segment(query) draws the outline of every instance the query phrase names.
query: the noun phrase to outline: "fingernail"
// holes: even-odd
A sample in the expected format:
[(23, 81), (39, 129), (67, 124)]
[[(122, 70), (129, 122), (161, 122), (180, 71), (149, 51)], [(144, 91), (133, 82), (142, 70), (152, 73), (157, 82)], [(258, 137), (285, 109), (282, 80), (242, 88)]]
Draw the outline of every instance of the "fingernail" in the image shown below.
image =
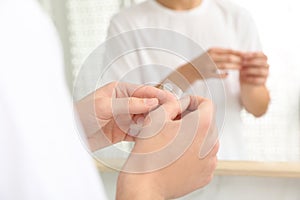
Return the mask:
[(149, 106), (154, 106), (158, 104), (158, 99), (154, 98), (150, 99), (144, 99), (145, 104)]
[(128, 135), (135, 137), (139, 134), (142, 129), (142, 126), (139, 124), (131, 124), (129, 130), (128, 131)]
[(141, 125), (143, 125), (145, 120), (145, 118), (144, 117), (140, 117), (139, 119), (138, 117), (136, 124)]

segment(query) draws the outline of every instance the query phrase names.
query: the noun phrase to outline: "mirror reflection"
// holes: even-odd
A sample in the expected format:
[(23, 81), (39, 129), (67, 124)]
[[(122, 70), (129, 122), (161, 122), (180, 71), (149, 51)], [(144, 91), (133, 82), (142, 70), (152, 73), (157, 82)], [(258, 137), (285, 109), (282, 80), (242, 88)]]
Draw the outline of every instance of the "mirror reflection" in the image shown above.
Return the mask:
[[(299, 123), (299, 62), (296, 55), (299, 49), (299, 41), (297, 37), (298, 30), (295, 20), (299, 14), (295, 10), (293, 1), (287, 2), (283, 5), (273, 2), (266, 16), (264, 7), (268, 6), (268, 2), (237, 0), (233, 2), (205, 1), (132, 1), (87, 1), (83, 2), (72, 0), (66, 5), (68, 12), (68, 32), (70, 39), (70, 69), (74, 79), (86, 57), (91, 51), (106, 40), (124, 32), (142, 28), (159, 28), (175, 31), (194, 41), (203, 48), (203, 52), (191, 52), (189, 58), (183, 59), (171, 53), (146, 50), (131, 53), (118, 60), (107, 76), (122, 79), (126, 73), (143, 65), (151, 64), (164, 65), (178, 72), (189, 81), (190, 85), (201, 85), (201, 76), (193, 71), (195, 67), (203, 68), (203, 64), (197, 66), (197, 60), (206, 52), (214, 62), (219, 71), (213, 71), (224, 83), (226, 95), (226, 116), (221, 137), (220, 159), (231, 160), (288, 161), (299, 161), (300, 144)], [(150, 67), (148, 69), (125, 79), (132, 82), (141, 83), (147, 82), (150, 76), (152, 81), (160, 82), (168, 75)], [(164, 40), (153, 35), (136, 35), (136, 42), (144, 43), (151, 39)], [(129, 41), (120, 41), (116, 48), (122, 48)], [(207, 82), (217, 78), (205, 76)], [(190, 48), (183, 45), (179, 44), (184, 48)], [(283, 15), (276, 15), (280, 11)], [(202, 90), (202, 94), (206, 92)]]

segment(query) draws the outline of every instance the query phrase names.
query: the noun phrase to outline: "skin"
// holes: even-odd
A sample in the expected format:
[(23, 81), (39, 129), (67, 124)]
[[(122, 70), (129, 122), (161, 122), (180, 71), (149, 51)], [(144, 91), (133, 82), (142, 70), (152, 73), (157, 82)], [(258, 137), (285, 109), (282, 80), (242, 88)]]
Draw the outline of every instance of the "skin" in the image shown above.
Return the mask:
[[(247, 111), (257, 117), (259, 117), (266, 113), (270, 100), (269, 92), (266, 86), (269, 70), (268, 57), (262, 52), (243, 52), (230, 49), (216, 48), (212, 48), (207, 51), (205, 55), (201, 55), (190, 63), (181, 66), (173, 73), (169, 75), (166, 79), (170, 80), (178, 85), (184, 91), (188, 88), (189, 84), (193, 83), (197, 80), (207, 78), (221, 78), (226, 79), (228, 75), (226, 72), (227, 70), (238, 70), (240, 73), (240, 78), (239, 82), (241, 90), (241, 100), (242, 104)], [(185, 10), (195, 8), (201, 4), (201, 0), (156, 0), (161, 4), (171, 9), (178, 10)], [(208, 61), (208, 56), (217, 65), (215, 66), (208, 65), (204, 70), (203, 67), (203, 63)], [(224, 73), (218, 74), (214, 73), (216, 68), (225, 71)], [(199, 74), (198, 70), (200, 71), (205, 74)]]
[[(130, 84), (113, 82), (101, 88), (75, 104), (76, 109), (78, 110), (79, 116), (84, 127), (90, 144), (93, 148), (98, 149), (113, 143), (129, 139), (135, 141), (135, 145), (133, 149), (133, 153), (149, 153), (158, 150), (173, 141), (184, 121), (188, 127), (198, 121), (200, 123), (196, 130), (184, 132), (184, 134), (194, 134), (191, 144), (176, 161), (160, 169), (145, 173), (131, 173), (123, 171), (119, 174), (117, 186), (117, 199), (167, 199), (176, 198), (182, 196), (206, 185), (211, 181), (217, 161), (216, 155), (219, 147), (217, 137), (208, 155), (200, 159), (199, 154), (202, 145), (207, 137), (210, 137), (212, 131), (213, 117), (214, 110), (212, 102), (206, 99), (194, 96), (185, 98), (179, 102), (169, 93), (153, 87), (147, 86), (139, 86)], [(164, 125), (162, 129), (152, 137), (146, 138), (135, 136), (130, 136), (125, 132), (115, 123), (114, 118), (125, 115), (123, 113), (127, 113), (131, 120), (125, 122), (129, 124), (135, 121), (136, 116), (146, 116), (144, 121), (150, 131), (155, 126), (147, 124), (149, 116), (160, 121), (164, 118)], [(106, 129), (106, 126), (111, 127), (104, 131), (96, 131), (88, 128), (95, 125), (91, 124), (91, 116), (96, 119), (97, 124), (96, 129)], [(124, 167), (131, 165), (140, 165), (142, 162), (135, 162), (131, 154)], [(103, 143), (94, 142), (100, 139), (107, 140)], [(188, 171), (186, 163), (190, 163)], [(151, 163), (153, 160), (144, 161)], [(147, 99), (151, 100), (149, 105)], [(143, 134), (144, 127), (140, 134)], [(124, 110), (124, 105), (128, 106)]]
[[(240, 73), (239, 83), (241, 88), (241, 100), (242, 104), (248, 112), (253, 114), (254, 116), (259, 117), (266, 113), (270, 100), (269, 92), (266, 86), (266, 82), (269, 74), (269, 67), (266, 56), (261, 52), (245, 53), (227, 49), (214, 48), (209, 50), (206, 55), (202, 55), (190, 63), (188, 63), (178, 68), (174, 73), (170, 74), (167, 78), (179, 86), (183, 91), (188, 89), (189, 85), (200, 79), (209, 78), (220, 78), (225, 79), (228, 77), (227, 70), (238, 70)], [(215, 73), (215, 68), (225, 71), (225, 73)], [(212, 62), (207, 62), (208, 56), (217, 65), (211, 65)], [(203, 66), (209, 66), (205, 70)], [(208, 65), (203, 65), (203, 63), (208, 63)], [(197, 66), (201, 66), (202, 67), (197, 69)], [(198, 72), (201, 71), (201, 76)]]
[(202, 3), (202, 0), (157, 0), (157, 2), (158, 2), (164, 6), (171, 9), (180, 11), (181, 10), (186, 10), (194, 8), (198, 6)]
[(100, 149), (122, 141), (134, 141), (133, 137), (127, 134), (130, 128), (130, 125), (135, 121), (137, 121), (139, 116), (141, 117), (159, 106), (159, 104), (165, 104), (165, 107), (169, 110), (173, 109), (170, 105), (175, 106), (175, 109), (179, 107), (175, 98), (172, 94), (150, 86), (140, 86), (132, 84), (112, 82), (92, 93), (76, 103), (75, 106), (77, 110), (87, 138), (91, 152)]
[[(187, 120), (189, 126), (196, 121), (192, 120), (198, 117), (195, 116), (199, 116), (198, 120), (201, 122), (196, 132), (195, 137), (191, 144), (180, 158), (171, 164), (163, 168), (150, 173), (135, 174), (131, 173), (121, 172), (118, 181), (117, 200), (134, 199), (171, 199), (178, 198), (200, 188), (201, 188), (208, 184), (212, 179), (213, 172), (216, 166), (217, 159), (216, 155), (219, 147), (218, 141), (206, 157), (199, 159), (199, 153), (202, 146), (198, 144), (203, 144), (206, 136), (212, 134), (210, 127), (212, 122), (213, 105), (211, 101), (198, 97), (191, 97), (191, 102), (188, 107), (189, 115), (179, 120), (174, 120), (170, 119), (165, 123), (165, 127), (160, 131), (160, 133), (148, 139), (137, 139), (133, 152), (144, 153), (152, 152), (157, 150), (171, 141), (176, 135), (181, 124), (182, 120)], [(129, 157), (127, 164), (134, 165), (140, 163), (135, 163)], [(172, 155), (172, 151), (169, 152), (168, 157)], [(157, 159), (166, 159), (168, 158), (160, 157)], [(161, 116), (159, 112), (156, 115)], [(184, 133), (189, 135), (189, 132)]]

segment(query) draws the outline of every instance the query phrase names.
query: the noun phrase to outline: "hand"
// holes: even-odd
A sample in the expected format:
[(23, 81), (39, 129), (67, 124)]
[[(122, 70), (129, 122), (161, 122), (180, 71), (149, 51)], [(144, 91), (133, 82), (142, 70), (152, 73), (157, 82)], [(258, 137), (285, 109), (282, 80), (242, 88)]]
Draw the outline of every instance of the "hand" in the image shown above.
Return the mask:
[(193, 60), (179, 67), (172, 73), (164, 79), (170, 81), (177, 85), (182, 91), (186, 91), (190, 86), (192, 84), (198, 80), (209, 78), (227, 78), (228, 74), (227, 70), (240, 70), (242, 67), (242, 52), (237, 51), (229, 49), (211, 48), (206, 52), (199, 56)]
[(243, 61), (241, 52), (229, 49), (216, 48), (212, 48), (207, 51), (207, 52), (203, 54), (193, 61), (191, 62), (201, 73), (204, 78), (226, 78), (228, 74), (226, 70), (240, 70), (242, 67), (242, 61)]
[(130, 132), (130, 126), (136, 122), (140, 116), (141, 118), (160, 104), (168, 102), (176, 101), (175, 97), (171, 94), (162, 90), (149, 86), (139, 86), (134, 84), (113, 82), (103, 87), (98, 89), (94, 92), (76, 103), (75, 106), (78, 112), (80, 120), (84, 129), (91, 150), (94, 151), (110, 145), (125, 140), (130, 142), (135, 139), (127, 133)]
[(241, 98), (241, 101), (247, 111), (257, 117), (259, 117), (266, 113), (270, 101), (270, 97), (269, 92), (265, 84), (268, 77), (269, 70), (269, 66), (267, 60), (267, 56), (260, 52), (255, 52), (251, 53), (245, 53), (242, 55), (243, 59), (243, 65), (240, 71)]
[[(133, 149), (133, 151), (124, 167), (124, 171), (120, 173), (118, 180), (117, 191), (117, 199), (121, 200), (124, 199), (165, 199), (176, 198), (182, 196), (206, 185), (211, 181), (217, 160), (216, 155), (218, 147), (217, 135), (213, 126), (213, 106), (211, 101), (198, 97), (191, 97), (188, 102), (181, 102), (181, 108), (185, 110), (179, 118), (177, 110), (167, 116), (163, 128), (156, 133), (158, 121), (164, 116), (167, 109), (163, 105), (148, 115), (151, 117), (151, 125), (149, 129), (145, 128), (136, 139), (136, 143)], [(205, 144), (204, 140), (213, 142), (210, 145), (210, 152), (204, 158), (200, 158), (200, 152)], [(173, 157), (176, 158), (173, 162), (166, 165), (166, 161)], [(132, 172), (133, 168), (138, 169), (136, 172)], [(141, 159), (137, 159), (139, 155), (143, 155)], [(177, 152), (178, 148), (181, 152)]]
[(240, 80), (241, 84), (260, 85), (265, 85), (269, 72), (269, 68), (268, 59), (266, 55), (264, 53), (260, 52), (255, 52), (253, 53), (244, 53), (242, 57), (243, 57), (243, 64), (242, 68), (240, 72)]

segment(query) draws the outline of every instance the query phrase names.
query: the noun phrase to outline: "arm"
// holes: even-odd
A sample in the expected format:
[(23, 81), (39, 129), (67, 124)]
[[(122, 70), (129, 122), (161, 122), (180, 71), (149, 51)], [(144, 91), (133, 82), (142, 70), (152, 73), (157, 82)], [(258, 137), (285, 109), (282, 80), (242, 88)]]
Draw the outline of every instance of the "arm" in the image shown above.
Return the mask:
[(255, 86), (248, 84), (241, 84), (241, 97), (242, 103), (245, 108), (248, 112), (253, 114), (255, 117), (259, 117), (263, 115), (267, 111), (270, 100), (269, 92), (266, 87), (265, 85), (259, 86)]
[[(173, 73), (168, 76), (165, 80), (169, 80), (181, 88), (181, 90), (186, 91), (190, 86), (192, 84), (198, 80), (201, 80), (209, 78), (226, 78), (228, 74), (227, 74), (226, 70), (237, 70), (241, 69), (242, 60), (241, 57), (241, 53), (230, 49), (212, 48), (195, 59), (177, 68)], [(224, 70), (219, 73), (218, 74), (218, 70)]]
[(253, 114), (254, 116), (259, 117), (263, 115), (267, 111), (270, 100), (269, 92), (265, 85), (268, 75), (269, 70), (269, 66), (267, 62), (267, 57), (263, 53), (260, 52), (256, 53), (248, 53), (244, 54), (244, 58), (243, 67), (240, 73), (241, 96), (241, 100), (243, 105), (247, 111)]
[[(262, 116), (267, 110), (270, 100), (269, 93), (265, 85), (268, 76), (269, 66), (267, 62), (267, 58), (262, 52), (250, 53), (245, 53), (227, 49), (212, 48), (206, 53), (200, 56), (191, 62), (179, 67), (178, 69), (168, 76), (165, 80), (171, 81), (178, 86), (184, 91), (188, 89), (195, 81), (207, 78), (226, 78), (227, 76), (226, 70), (239, 70), (240, 72), (241, 98), (242, 104), (248, 112), (252, 113), (256, 117)], [(220, 74), (216, 73), (216, 69), (225, 70)]]
[(162, 188), (154, 182), (156, 181), (152, 179), (151, 174), (138, 174), (120, 173), (118, 179), (116, 195), (116, 199), (119, 200), (125, 200), (129, 199), (134, 200), (153, 200), (153, 199), (157, 200), (161, 200), (165, 199), (163, 193), (160, 188)]

